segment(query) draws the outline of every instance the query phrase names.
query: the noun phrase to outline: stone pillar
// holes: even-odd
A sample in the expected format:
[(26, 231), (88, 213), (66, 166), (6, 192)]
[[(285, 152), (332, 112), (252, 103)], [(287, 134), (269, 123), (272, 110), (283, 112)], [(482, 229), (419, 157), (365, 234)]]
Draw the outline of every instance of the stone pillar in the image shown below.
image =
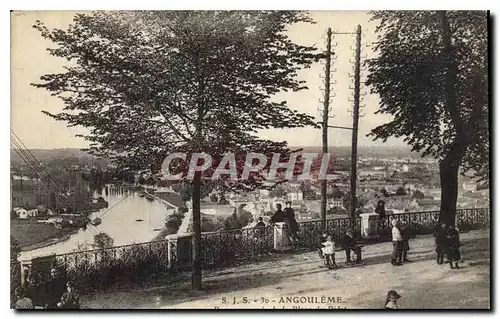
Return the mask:
[(168, 257), (169, 267), (172, 267), (173, 264), (177, 264), (177, 266), (190, 266), (192, 259), (192, 238), (191, 234), (174, 234), (166, 237), (168, 240)]
[(274, 250), (282, 252), (289, 251), (293, 250), (293, 246), (291, 241), (290, 238), (290, 232), (287, 225), (283, 222), (277, 222), (274, 226)]
[(374, 239), (378, 238), (378, 217), (379, 215), (375, 213), (362, 213), (364, 214), (360, 214), (361, 219), (361, 235), (363, 239)]

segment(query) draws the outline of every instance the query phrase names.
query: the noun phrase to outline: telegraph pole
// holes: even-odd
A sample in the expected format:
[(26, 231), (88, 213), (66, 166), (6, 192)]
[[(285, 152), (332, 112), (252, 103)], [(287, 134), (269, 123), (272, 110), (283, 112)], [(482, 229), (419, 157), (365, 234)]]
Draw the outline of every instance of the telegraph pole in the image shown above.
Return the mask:
[[(325, 66), (325, 88), (323, 106), (322, 138), (322, 148), (323, 154), (328, 153), (328, 123), (329, 115), (330, 93), (330, 81), (331, 59), (331, 40), (332, 32), (331, 28), (328, 28), (327, 35), (327, 44), (325, 56), (326, 61)], [(327, 198), (327, 180), (323, 179), (321, 186), (321, 216), (323, 224), (323, 227), (326, 227)]]
[(350, 201), (351, 207), (350, 216), (354, 226), (354, 222), (356, 215), (356, 192), (357, 170), (357, 151), (358, 129), (359, 117), (360, 95), (360, 71), (361, 37), (361, 26), (358, 24), (356, 32), (355, 64), (354, 83), (354, 99), (353, 116), (352, 139), (351, 173), (351, 196)]

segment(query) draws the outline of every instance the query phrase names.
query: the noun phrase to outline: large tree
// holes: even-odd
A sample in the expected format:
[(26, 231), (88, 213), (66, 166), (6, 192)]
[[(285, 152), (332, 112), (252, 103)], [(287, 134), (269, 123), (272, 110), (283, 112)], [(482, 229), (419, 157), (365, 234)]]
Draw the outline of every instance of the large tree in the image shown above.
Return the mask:
[(439, 160), (441, 195), (440, 221), (453, 224), (455, 220), (459, 173), (474, 170), (479, 178), (488, 179), (489, 138), (488, 129), (488, 86), (487, 13), (479, 11), (384, 11), (371, 13), (374, 20), (378, 20), (380, 24), (377, 28), (378, 38), (375, 44), (376, 57), (367, 61), (369, 73), (367, 83), (380, 97), (380, 108), (379, 112), (392, 115), (393, 120), (374, 129), (370, 135), (385, 140), (390, 137), (404, 137), (404, 141), (412, 146), (412, 150), (421, 152), (423, 156), (433, 156)]
[[(90, 133), (84, 137), (92, 143), (90, 149), (93, 153), (110, 157), (117, 162), (130, 167), (158, 169), (167, 154), (177, 152), (189, 153), (206, 152), (212, 156), (216, 165), (227, 151), (236, 153), (240, 171), (246, 152), (281, 153), (285, 159), (291, 152), (284, 143), (259, 139), (256, 135), (259, 129), (300, 127), (314, 124), (313, 118), (290, 109), (285, 101), (276, 101), (271, 98), (280, 91), (299, 91), (307, 88), (296, 76), (300, 69), (309, 67), (316, 57), (314, 48), (295, 44), (287, 36), (287, 26), (296, 23), (313, 23), (305, 13), (286, 11), (150, 11), (145, 12), (100, 12), (76, 15), (72, 25), (66, 30), (50, 30), (39, 21), (35, 26), (43, 36), (56, 44), (56, 48), (49, 49), (51, 54), (68, 60), (65, 73), (45, 74), (35, 86), (47, 89), (65, 102), (65, 108), (61, 113), (49, 115), (72, 126), (83, 126), (90, 129)], [(196, 173), (192, 182), (193, 240), (193, 288), (201, 289), (201, 263), (199, 256), (201, 235), (200, 212), (201, 173)], [(227, 188), (244, 189), (261, 186), (264, 179), (257, 173), (243, 183), (228, 179), (219, 180)], [(169, 168), (185, 172), (187, 164), (177, 161)]]

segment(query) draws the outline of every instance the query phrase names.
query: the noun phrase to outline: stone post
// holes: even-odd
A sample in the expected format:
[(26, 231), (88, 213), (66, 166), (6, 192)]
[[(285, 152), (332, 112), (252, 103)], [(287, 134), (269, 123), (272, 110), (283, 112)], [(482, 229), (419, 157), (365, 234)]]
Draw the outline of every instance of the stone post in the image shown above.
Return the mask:
[(274, 249), (275, 251), (284, 252), (293, 250), (293, 246), (291, 241), (290, 238), (290, 232), (287, 225), (283, 222), (277, 222), (274, 226)]
[(364, 214), (360, 214), (361, 219), (361, 235), (363, 239), (374, 239), (378, 238), (378, 219), (379, 215), (375, 213), (362, 213)]
[(172, 267), (173, 264), (177, 264), (177, 266), (181, 267), (186, 266), (190, 266), (192, 259), (192, 234), (175, 234), (165, 237), (168, 241), (168, 257), (169, 267)]

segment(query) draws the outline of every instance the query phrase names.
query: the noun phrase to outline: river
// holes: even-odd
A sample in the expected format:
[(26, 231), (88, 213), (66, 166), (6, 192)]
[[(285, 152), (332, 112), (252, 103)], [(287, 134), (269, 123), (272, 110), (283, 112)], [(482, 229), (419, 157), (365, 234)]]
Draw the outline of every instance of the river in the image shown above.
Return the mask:
[(159, 232), (164, 227), (166, 217), (175, 210), (166, 206), (162, 201), (149, 199), (142, 197), (136, 192), (134, 192), (125, 187), (107, 185), (100, 194), (95, 194), (103, 197), (109, 204), (108, 208), (103, 209), (90, 215), (90, 219), (97, 217), (101, 218), (101, 224), (97, 226), (88, 225), (87, 229), (81, 229), (66, 240), (47, 246), (28, 251), (22, 251), (20, 255), (19, 260), (23, 261), (38, 257), (54, 254), (60, 254), (67, 253), (78, 250), (93, 249), (94, 235), (100, 232), (108, 234), (113, 240), (115, 246), (151, 241)]

